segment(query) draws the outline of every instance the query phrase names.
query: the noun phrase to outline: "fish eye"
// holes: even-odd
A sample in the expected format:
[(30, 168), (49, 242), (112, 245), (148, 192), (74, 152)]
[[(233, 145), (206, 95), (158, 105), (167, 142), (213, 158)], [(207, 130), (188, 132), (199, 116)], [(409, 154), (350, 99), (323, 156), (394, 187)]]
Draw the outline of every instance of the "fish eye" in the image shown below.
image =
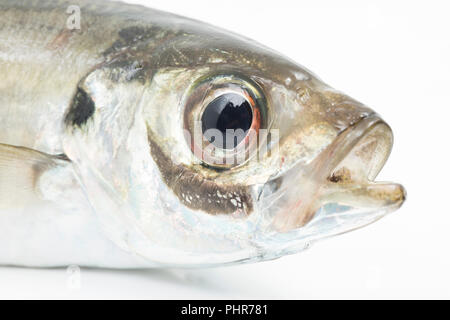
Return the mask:
[[(203, 112), (201, 119), (202, 125), (202, 130), (204, 137), (218, 148), (229, 149), (234, 149), (243, 141), (252, 125), (253, 121), (253, 101), (243, 95), (235, 93), (226, 93), (217, 97), (207, 105)], [(217, 134), (221, 135), (221, 139), (217, 139)]]
[(259, 84), (241, 75), (227, 74), (216, 74), (199, 79), (186, 93), (184, 104), (184, 113), (183, 117), (186, 141), (194, 156), (205, 166), (223, 169), (227, 169), (242, 165), (257, 154), (258, 141), (264, 141), (267, 134), (265, 129), (267, 125), (267, 102), (263, 91)]

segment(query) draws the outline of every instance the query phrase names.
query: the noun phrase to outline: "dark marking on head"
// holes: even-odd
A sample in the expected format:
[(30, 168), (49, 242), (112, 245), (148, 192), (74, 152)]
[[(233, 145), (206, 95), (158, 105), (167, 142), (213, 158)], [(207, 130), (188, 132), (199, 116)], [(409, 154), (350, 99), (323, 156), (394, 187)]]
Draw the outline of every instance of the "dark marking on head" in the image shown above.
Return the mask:
[(107, 49), (103, 53), (105, 60), (104, 67), (111, 69), (111, 80), (116, 81), (131, 81), (136, 80), (143, 83), (152, 77), (155, 67), (154, 65), (158, 59), (153, 58), (151, 54), (155, 53), (160, 46), (175, 36), (173, 32), (155, 25), (156, 26), (131, 26), (118, 31), (118, 39)]
[(71, 125), (80, 127), (85, 124), (90, 117), (94, 114), (95, 108), (95, 104), (91, 97), (87, 94), (85, 90), (79, 87), (78, 87), (74, 97), (72, 101), (72, 104), (67, 115), (65, 119), (65, 123)]
[(136, 51), (139, 44), (151, 39), (154, 38), (156, 33), (162, 32), (162, 28), (155, 26), (146, 27), (136, 26), (132, 26), (123, 29), (118, 32), (119, 38), (107, 49), (102, 54), (110, 59), (116, 56), (121, 54), (128, 53), (131, 51)]
[(145, 28), (137, 26), (133, 26), (131, 27), (125, 28), (119, 31), (119, 35), (123, 41), (127, 43), (131, 43), (136, 42), (140, 40), (145, 39), (146, 35), (148, 35), (148, 30)]
[(151, 148), (151, 155), (158, 167), (165, 184), (169, 187), (185, 206), (195, 210), (200, 210), (213, 215), (220, 214), (237, 214), (241, 213), (248, 215), (252, 213), (253, 209), (253, 203), (249, 188), (241, 185), (225, 185), (217, 183), (212, 179), (206, 177), (186, 166), (181, 164), (175, 164), (171, 160), (152, 139), (149, 134), (148, 140)]

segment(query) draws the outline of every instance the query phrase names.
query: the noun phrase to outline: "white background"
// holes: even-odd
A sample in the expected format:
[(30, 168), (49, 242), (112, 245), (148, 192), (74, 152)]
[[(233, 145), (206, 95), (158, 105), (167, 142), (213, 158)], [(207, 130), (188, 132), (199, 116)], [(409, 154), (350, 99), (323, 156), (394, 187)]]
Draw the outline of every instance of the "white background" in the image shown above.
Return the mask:
[(274, 1), (142, 0), (133, 2), (199, 19), (245, 35), (284, 53), (308, 68), (332, 86), (367, 104), (381, 114), (394, 130), (395, 140), (393, 152), (379, 179), (404, 183), (409, 197), (400, 210), (366, 228), (317, 243), (305, 252), (266, 263), (204, 270), (154, 270), (122, 271), (81, 269), (80, 289), (67, 284), (73, 280), (64, 269), (42, 269), (0, 268), (0, 298), (147, 298), (151, 299), (186, 298), (224, 299), (235, 298), (450, 298), (450, 237), (449, 182), (450, 56), (450, 2), (426, 1), (303, 1), (281, 0)]

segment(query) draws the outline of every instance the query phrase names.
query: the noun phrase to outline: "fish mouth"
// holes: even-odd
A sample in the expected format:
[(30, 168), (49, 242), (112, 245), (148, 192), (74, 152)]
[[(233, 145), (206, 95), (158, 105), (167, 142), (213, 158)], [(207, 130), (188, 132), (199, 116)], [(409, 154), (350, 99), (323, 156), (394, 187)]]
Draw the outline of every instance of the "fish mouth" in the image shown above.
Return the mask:
[(356, 207), (375, 208), (391, 208), (396, 209), (400, 207), (406, 198), (406, 191), (400, 184), (389, 182), (377, 182), (375, 179), (388, 159), (393, 145), (393, 136), (391, 128), (380, 118), (375, 115), (360, 121), (331, 148), (326, 156), (334, 160), (329, 162), (330, 173), (327, 177), (327, 183), (320, 189), (320, 204), (335, 203)]
[[(285, 208), (276, 214), (273, 225), (278, 232), (288, 232), (294, 230), (302, 230), (306, 232), (312, 225), (316, 229), (318, 223), (326, 226), (331, 234), (341, 233), (364, 226), (399, 208), (406, 198), (406, 191), (400, 184), (389, 182), (379, 182), (374, 180), (389, 157), (393, 143), (393, 134), (389, 126), (378, 115), (374, 114), (360, 120), (339, 134), (335, 141), (312, 163), (305, 174), (305, 170), (300, 174), (292, 175), (283, 182), (287, 184), (285, 190), (296, 188), (297, 192), (290, 192), (283, 197)], [(298, 187), (300, 178), (307, 182), (303, 185)]]

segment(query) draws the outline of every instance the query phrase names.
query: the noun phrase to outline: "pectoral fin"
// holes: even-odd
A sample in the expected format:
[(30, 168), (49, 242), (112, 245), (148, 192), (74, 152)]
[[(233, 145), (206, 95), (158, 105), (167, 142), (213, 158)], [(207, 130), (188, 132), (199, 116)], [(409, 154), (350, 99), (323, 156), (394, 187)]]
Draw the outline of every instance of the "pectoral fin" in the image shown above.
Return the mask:
[(18, 147), (4, 144), (0, 144), (0, 208), (14, 208), (27, 206), (34, 201), (41, 199), (40, 191), (36, 187), (40, 177), (45, 172), (61, 164), (61, 162), (68, 162), (61, 157), (50, 155), (34, 150), (23, 147)]

